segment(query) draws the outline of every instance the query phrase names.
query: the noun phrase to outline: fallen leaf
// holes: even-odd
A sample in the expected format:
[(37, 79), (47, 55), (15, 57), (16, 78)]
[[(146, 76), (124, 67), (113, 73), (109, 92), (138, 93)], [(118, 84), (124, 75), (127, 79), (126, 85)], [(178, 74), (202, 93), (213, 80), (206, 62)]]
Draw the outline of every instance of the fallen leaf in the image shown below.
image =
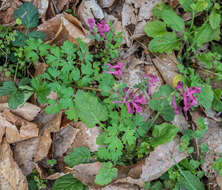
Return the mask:
[(92, 185), (96, 185), (94, 183), (95, 177), (102, 166), (102, 163), (98, 162), (93, 162), (95, 163), (84, 164), (80, 164), (72, 168), (72, 172), (71, 172), (74, 177), (78, 179), (84, 184), (88, 186)]
[(74, 148), (82, 146), (87, 146), (90, 150), (91, 152), (98, 151), (99, 146), (96, 143), (96, 139), (99, 135), (99, 128), (97, 127), (89, 128), (81, 122), (78, 122), (77, 124), (76, 122), (74, 126), (80, 131), (77, 134), (71, 147), (71, 151)]
[(15, 161), (13, 159), (13, 155), (9, 145), (6, 140), (5, 138), (0, 146), (0, 189), (3, 190), (28, 190), (28, 186), (27, 181), (25, 177), (22, 173)]
[(35, 167), (35, 165), (33, 159), (35, 153), (39, 142), (39, 137), (37, 137), (35, 138), (30, 139), (20, 142), (16, 143), (14, 150), (14, 156), (15, 160), (25, 176), (29, 175)]
[(65, 7), (69, 7), (70, 0), (54, 0), (56, 8), (57, 8), (60, 13), (64, 8)]
[(142, 171), (141, 178), (144, 182), (149, 181), (151, 181), (157, 179), (163, 174), (170, 168), (175, 165), (175, 162), (177, 163), (186, 158), (189, 155), (185, 152), (180, 152), (179, 149), (179, 140), (180, 139), (176, 138), (174, 140), (168, 143), (161, 145), (155, 148), (155, 150), (151, 152), (149, 156), (145, 159), (145, 163), (142, 168)]
[[(41, 110), (42, 109), (37, 106), (33, 104), (29, 103), (25, 103), (23, 106), (18, 108), (14, 110), (9, 110), (13, 113), (17, 115), (22, 117), (28, 121), (30, 121), (34, 120), (34, 119)], [(0, 112), (1, 112), (5, 109), (9, 109), (8, 104), (9, 103), (2, 103), (4, 104), (0, 104)]]
[(222, 190), (222, 176), (217, 176), (216, 179), (217, 183), (221, 190)]
[(127, 178), (118, 179), (113, 183), (116, 184), (125, 184), (132, 185), (136, 185), (142, 188), (145, 186), (145, 182), (141, 179), (135, 179), (131, 177), (125, 177)]
[(84, 25), (88, 27), (89, 26), (88, 24), (88, 20), (89, 18), (93, 18), (101, 20), (105, 17), (104, 16), (103, 12), (101, 8), (97, 3), (95, 0), (89, 0), (91, 1), (86, 0), (82, 0), (82, 1), (78, 9), (78, 13), (80, 20), (83, 24)]
[(13, 143), (28, 139), (33, 137), (37, 137), (38, 135), (39, 130), (37, 125), (34, 123), (29, 122), (13, 114), (8, 110), (7, 109), (2, 113), (0, 113), (0, 126), (1, 128), (5, 128), (6, 138), (8, 143)]
[(114, 4), (115, 0), (99, 0), (99, 4), (100, 4), (102, 8), (108, 8), (112, 6)]
[(52, 143), (52, 138), (51, 140), (50, 131), (49, 133), (46, 129), (41, 137), (40, 135), (40, 137), (39, 141), (38, 146), (34, 155), (34, 162), (38, 162), (39, 161), (46, 157), (47, 157), (48, 153)]
[(45, 19), (45, 15), (49, 5), (49, 0), (33, 0), (32, 2), (34, 6), (35, 6), (39, 13), (39, 16), (44, 19)]
[(53, 148), (54, 146), (54, 156), (55, 158), (63, 156), (63, 154), (67, 152), (67, 151), (71, 146), (73, 142), (76, 137), (76, 136), (79, 131), (79, 129), (74, 128), (71, 123), (70, 125), (66, 127), (61, 129), (56, 135), (54, 141)]
[(60, 130), (62, 115), (62, 111), (60, 111), (54, 118), (47, 123), (45, 124), (44, 129), (45, 130), (46, 130), (51, 133), (52, 132), (58, 132)]
[(49, 43), (56, 43), (57, 45), (61, 45), (64, 41), (68, 40), (74, 43), (78, 42), (77, 41), (77, 38), (81, 38), (84, 40), (82, 41), (88, 42), (90, 41), (86, 36), (84, 29), (81, 24), (76, 18), (69, 14), (63, 13), (65, 14), (60, 14), (56, 16), (51, 19), (46, 21), (42, 24), (38, 26), (38, 30), (46, 34), (46, 38), (45, 40)]

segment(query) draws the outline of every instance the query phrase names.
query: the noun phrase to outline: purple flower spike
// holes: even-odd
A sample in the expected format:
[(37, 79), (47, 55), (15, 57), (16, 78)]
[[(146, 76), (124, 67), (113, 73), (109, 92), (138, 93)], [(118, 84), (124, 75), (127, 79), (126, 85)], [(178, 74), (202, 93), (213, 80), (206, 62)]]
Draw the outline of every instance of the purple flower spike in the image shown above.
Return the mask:
[(177, 105), (176, 103), (176, 99), (174, 95), (173, 97), (173, 100), (174, 112), (176, 115), (180, 113), (180, 109)]
[(93, 29), (95, 22), (94, 18), (89, 18), (91, 19), (88, 19), (89, 28), (92, 29)]
[(106, 73), (116, 75), (114, 76), (121, 77), (122, 75), (123, 63), (122, 62), (118, 62), (116, 65), (106, 64), (109, 68), (109, 69), (113, 69), (114, 71), (109, 70), (107, 71), (106, 72)]
[(157, 76), (150, 74), (144, 76), (147, 78), (149, 78), (148, 93), (149, 97), (151, 97), (151, 88), (156, 85), (154, 84), (157, 83), (159, 81), (157, 77)]
[(97, 27), (100, 34), (104, 39), (105, 37), (105, 33), (109, 32), (110, 28), (108, 24), (107, 24), (105, 20), (102, 20), (101, 22), (97, 24)]

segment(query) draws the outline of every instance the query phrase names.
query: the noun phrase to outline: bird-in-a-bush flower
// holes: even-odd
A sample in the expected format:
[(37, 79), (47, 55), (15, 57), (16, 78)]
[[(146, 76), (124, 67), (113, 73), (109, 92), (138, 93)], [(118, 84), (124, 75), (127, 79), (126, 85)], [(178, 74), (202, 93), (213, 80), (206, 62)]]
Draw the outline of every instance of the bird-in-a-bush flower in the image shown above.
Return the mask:
[(117, 62), (117, 64), (116, 65), (106, 64), (107, 65), (109, 70), (106, 71), (106, 73), (116, 75), (114, 76), (121, 77), (122, 75), (123, 63), (121, 62)]
[(143, 112), (142, 111), (142, 105), (146, 104), (146, 99), (142, 94), (136, 95), (134, 91), (134, 89), (131, 89), (127, 87), (123, 89), (124, 94), (125, 92), (125, 97), (124, 95), (123, 100), (115, 101), (112, 103), (121, 103), (126, 105), (128, 110), (129, 115), (130, 114)]
[[(186, 86), (184, 90), (183, 84), (182, 82), (178, 82), (178, 84), (176, 88), (181, 90), (181, 93), (183, 97), (183, 102), (184, 106), (183, 109), (186, 119), (188, 119), (187, 114), (188, 110), (193, 106), (197, 105), (198, 103), (197, 96), (194, 96), (194, 94), (199, 94), (201, 92), (201, 88), (199, 86), (195, 87), (192, 87), (192, 86), (189, 88)], [(180, 113), (178, 111), (178, 109), (179, 109), (176, 104), (176, 100), (174, 96), (173, 98), (173, 102), (175, 115), (176, 114)]]
[(150, 98), (151, 96), (151, 88), (156, 85), (156, 83), (160, 80), (158, 80), (157, 76), (150, 74), (146, 75), (144, 77), (149, 79), (148, 88), (148, 94)]
[(88, 20), (89, 28), (92, 29), (93, 29), (93, 28), (95, 24), (95, 19), (93, 18), (89, 18)]
[(109, 32), (110, 28), (108, 24), (107, 24), (105, 20), (102, 20), (101, 22), (96, 25), (98, 29), (100, 35), (104, 38), (105, 38), (105, 33)]

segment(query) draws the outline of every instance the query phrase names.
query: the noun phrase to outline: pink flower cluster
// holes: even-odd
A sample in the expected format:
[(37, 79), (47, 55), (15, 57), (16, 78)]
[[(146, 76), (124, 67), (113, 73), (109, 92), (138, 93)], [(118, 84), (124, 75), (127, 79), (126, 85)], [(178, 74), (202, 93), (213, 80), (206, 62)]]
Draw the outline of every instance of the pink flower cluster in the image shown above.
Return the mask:
[(122, 62), (118, 62), (116, 65), (106, 64), (108, 66), (110, 70), (106, 71), (106, 73), (116, 75), (114, 76), (121, 77), (122, 75), (123, 63)]
[[(183, 101), (184, 105), (183, 110), (185, 114), (187, 120), (187, 113), (189, 109), (193, 106), (197, 105), (198, 103), (197, 97), (193, 95), (196, 93), (200, 93), (201, 92), (201, 88), (199, 86), (195, 87), (190, 87), (189, 89), (186, 85), (186, 89), (184, 90), (183, 84), (182, 82), (178, 82), (177, 86), (176, 88), (181, 90), (181, 92), (183, 96)], [(176, 99), (174, 95), (173, 100), (173, 102), (175, 114), (179, 114), (180, 110), (181, 109), (177, 106), (176, 101)]]
[(133, 114), (134, 112), (138, 113), (142, 112), (142, 105), (145, 104), (146, 104), (146, 100), (144, 96), (142, 94), (138, 95), (136, 95), (133, 89), (130, 89), (127, 87), (123, 89), (123, 92), (127, 94), (124, 96), (122, 101), (115, 101), (112, 103), (121, 103), (126, 105), (128, 110), (129, 115), (130, 114)]
[(151, 96), (151, 89), (154, 85), (155, 87), (155, 84), (159, 81), (157, 77), (158, 76), (151, 75), (153, 74), (144, 75), (146, 76), (144, 77), (149, 79), (148, 90), (148, 94), (150, 98)]
[[(104, 38), (105, 38), (105, 35), (108, 31), (109, 33), (110, 28), (108, 24), (107, 24), (105, 20), (101, 20), (103, 21), (100, 21), (100, 23), (96, 24), (96, 26), (98, 30), (100, 35)], [(90, 18), (89, 20), (88, 18), (88, 22), (90, 29), (94, 29), (93, 28), (95, 24), (95, 22), (94, 18)]]

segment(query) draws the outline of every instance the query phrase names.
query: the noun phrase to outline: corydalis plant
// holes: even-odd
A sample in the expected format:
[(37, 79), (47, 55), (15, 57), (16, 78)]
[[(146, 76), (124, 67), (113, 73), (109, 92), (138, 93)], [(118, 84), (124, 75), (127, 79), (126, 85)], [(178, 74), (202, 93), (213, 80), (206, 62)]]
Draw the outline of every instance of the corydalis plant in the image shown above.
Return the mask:
[(89, 20), (88, 18), (88, 22), (90, 30), (98, 31), (101, 37), (104, 38), (105, 38), (107, 33), (110, 31), (110, 26), (105, 22), (107, 21), (103, 20), (96, 24), (95, 20), (94, 18), (90, 18)]
[(122, 62), (118, 62), (116, 65), (106, 64), (108, 66), (109, 70), (106, 71), (106, 73), (116, 75), (114, 76), (121, 77), (122, 75), (123, 63)]
[[(192, 107), (198, 104), (197, 96), (194, 96), (194, 94), (199, 94), (201, 92), (201, 88), (199, 86), (197, 87), (192, 87), (188, 88), (187, 85), (184, 90), (183, 84), (182, 82), (178, 82), (177, 87), (176, 85), (176, 89), (179, 89), (181, 94), (183, 97), (183, 103), (184, 105), (183, 110), (185, 114), (186, 119), (188, 119), (187, 114), (188, 110)], [(179, 114), (180, 110), (181, 109), (177, 106), (176, 102), (176, 98), (174, 95), (173, 100), (173, 102), (175, 114)]]

